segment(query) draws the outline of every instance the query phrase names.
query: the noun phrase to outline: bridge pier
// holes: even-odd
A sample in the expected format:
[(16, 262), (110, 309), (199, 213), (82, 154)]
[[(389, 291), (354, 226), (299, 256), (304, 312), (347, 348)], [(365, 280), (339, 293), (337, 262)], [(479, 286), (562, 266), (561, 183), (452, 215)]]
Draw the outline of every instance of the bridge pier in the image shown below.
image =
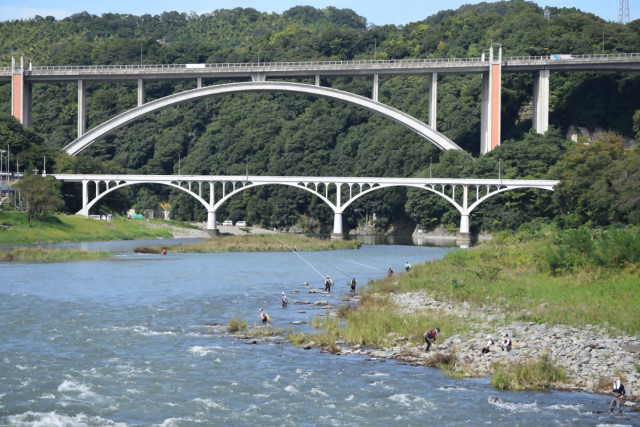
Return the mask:
[(335, 212), (334, 215), (334, 227), (331, 236), (332, 239), (344, 239), (343, 228), (343, 222), (342, 213), (340, 212)]
[(78, 100), (77, 123), (77, 134), (79, 139), (86, 131), (86, 90), (84, 80), (80, 79), (78, 81)]
[(547, 69), (543, 69), (536, 73), (537, 74), (534, 78), (533, 99), (533, 126), (537, 133), (544, 133), (548, 130), (549, 122), (549, 85), (550, 71)]
[(429, 97), (429, 121), (428, 125), (435, 130), (437, 122), (437, 72), (433, 72), (431, 76), (431, 81)]
[(12, 55), (11, 64), (12, 73), (11, 80), (12, 84), (11, 89), (11, 110), (14, 117), (19, 120), (22, 125), (26, 127), (31, 127), (32, 123), (32, 84), (25, 82), (25, 78), (24, 57), (20, 53), (20, 62), (17, 66), (14, 54)]
[(82, 180), (82, 208), (77, 214), (83, 215), (88, 218), (89, 212), (87, 207), (88, 203), (88, 186), (89, 180), (84, 179), (86, 180)]
[(206, 228), (208, 233), (211, 235), (217, 235), (219, 234), (219, 230), (217, 229), (216, 220), (216, 212), (214, 211), (208, 211), (207, 226)]
[(460, 230), (456, 236), (456, 243), (460, 246), (467, 246), (471, 243), (471, 238), (469, 218), (469, 213), (461, 214), (460, 226)]
[[(501, 96), (502, 46), (498, 44), (494, 44), (490, 46), (489, 54), (489, 71), (482, 74), (481, 103), (481, 154), (485, 154), (491, 151), (500, 144), (501, 108)], [(494, 46), (498, 46), (498, 50), (497, 55), (494, 55)]]
[(145, 102), (145, 98), (144, 81), (143, 79), (139, 78), (137, 84), (138, 82), (137, 99), (137, 103), (138, 107), (142, 106)]

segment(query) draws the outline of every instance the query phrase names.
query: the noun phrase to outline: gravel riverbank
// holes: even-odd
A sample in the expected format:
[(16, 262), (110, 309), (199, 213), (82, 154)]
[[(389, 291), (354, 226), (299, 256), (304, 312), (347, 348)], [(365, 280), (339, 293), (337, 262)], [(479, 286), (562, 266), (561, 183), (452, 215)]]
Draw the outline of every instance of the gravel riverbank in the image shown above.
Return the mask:
[[(425, 291), (389, 295), (406, 314), (427, 310), (444, 311), (470, 320), (477, 332), (468, 336), (457, 335), (451, 336), (442, 330), (444, 338), (427, 354), (423, 343), (417, 345), (408, 342), (407, 338), (391, 333), (388, 338), (390, 343), (388, 347), (380, 349), (348, 348), (341, 348), (341, 354), (357, 353), (422, 365), (426, 365), (434, 354), (455, 352), (458, 368), (467, 376), (491, 376), (494, 362), (516, 363), (546, 355), (553, 364), (564, 368), (568, 374), (568, 383), (552, 385), (556, 389), (579, 390), (595, 393), (610, 392), (613, 378), (618, 374), (625, 379), (624, 384), (633, 401), (637, 402), (640, 395), (640, 376), (636, 367), (640, 362), (640, 336), (610, 336), (600, 327), (588, 325), (582, 328), (571, 327), (563, 325), (549, 325), (530, 322), (505, 322), (505, 315), (487, 307), (473, 307), (466, 303), (457, 304), (433, 299)], [(512, 352), (502, 351), (498, 345), (506, 332), (514, 340)], [(482, 347), (486, 345), (486, 335), (492, 336), (495, 344), (489, 353), (481, 354)], [(432, 328), (438, 325), (427, 325)]]

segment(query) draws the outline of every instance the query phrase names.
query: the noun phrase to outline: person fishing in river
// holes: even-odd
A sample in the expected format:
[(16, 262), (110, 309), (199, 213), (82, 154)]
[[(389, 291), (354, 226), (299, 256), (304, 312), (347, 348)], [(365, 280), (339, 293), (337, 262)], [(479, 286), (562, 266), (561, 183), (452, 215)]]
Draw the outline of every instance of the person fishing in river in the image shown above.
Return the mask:
[(613, 395), (613, 397), (609, 407), (609, 412), (613, 412), (617, 404), (619, 414), (622, 412), (622, 402), (623, 398), (626, 394), (624, 386), (621, 382), (620, 378), (616, 377), (613, 383), (613, 388), (611, 392)]
[(333, 283), (332, 279), (327, 274), (325, 281), (325, 286), (324, 291), (329, 292), (330, 294), (331, 287)]
[(288, 299), (284, 292), (282, 292), (281, 295), (282, 295), (281, 299), (282, 303), (282, 307), (285, 308), (286, 308), (288, 303)]
[(261, 307), (259, 310), (259, 317), (262, 321), (263, 323), (267, 323), (270, 319), (270, 317)]
[(356, 289), (357, 281), (354, 276), (350, 282), (349, 284), (350, 284), (351, 293), (355, 293)]

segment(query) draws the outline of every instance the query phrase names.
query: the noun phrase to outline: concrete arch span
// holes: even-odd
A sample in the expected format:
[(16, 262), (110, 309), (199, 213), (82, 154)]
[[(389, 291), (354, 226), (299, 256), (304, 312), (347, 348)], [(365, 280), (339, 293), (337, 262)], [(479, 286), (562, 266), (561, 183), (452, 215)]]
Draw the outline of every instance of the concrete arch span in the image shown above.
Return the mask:
[(161, 182), (161, 183), (150, 181), (133, 181), (129, 182), (118, 182), (116, 186), (110, 187), (106, 190), (102, 192), (89, 202), (87, 204), (78, 214), (88, 216), (90, 209), (99, 201), (105, 196), (110, 193), (114, 191), (122, 188), (127, 186), (141, 184), (158, 184), (165, 185), (182, 190), (199, 201), (205, 208), (205, 209), (209, 209), (209, 205), (206, 201), (196, 194), (190, 190), (179, 185), (175, 183)]
[(336, 211), (338, 209), (334, 203), (316, 190), (310, 188), (302, 182), (296, 183), (291, 182), (289, 183), (285, 182), (279, 183), (254, 183), (250, 181), (246, 185), (235, 189), (221, 198), (213, 205), (212, 210), (215, 211), (228, 200), (235, 195), (247, 189), (268, 185), (283, 185), (307, 191), (320, 199), (329, 206), (332, 210)]
[(63, 148), (69, 155), (75, 155), (102, 137), (135, 120), (152, 113), (177, 104), (212, 96), (237, 93), (254, 92), (281, 92), (325, 97), (361, 107), (387, 118), (399, 124), (426, 139), (441, 150), (462, 150), (459, 146), (439, 132), (413, 117), (394, 108), (367, 98), (347, 92), (330, 88), (299, 83), (279, 82), (245, 82), (210, 86), (186, 91), (155, 100), (125, 112), (97, 126)]

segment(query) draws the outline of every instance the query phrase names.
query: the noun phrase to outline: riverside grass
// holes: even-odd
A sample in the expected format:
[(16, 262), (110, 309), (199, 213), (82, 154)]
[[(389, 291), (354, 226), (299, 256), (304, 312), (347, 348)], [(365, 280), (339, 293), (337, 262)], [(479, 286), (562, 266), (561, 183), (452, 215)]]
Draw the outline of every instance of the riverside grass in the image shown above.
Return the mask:
[(534, 360), (529, 360), (524, 362), (512, 364), (498, 363), (494, 363), (491, 384), (498, 388), (508, 390), (539, 390), (548, 389), (553, 383), (564, 382), (567, 377), (566, 373), (562, 368), (552, 365), (549, 361), (546, 355)]
[(10, 251), (0, 252), (0, 261), (11, 262), (49, 262), (72, 261), (77, 261), (111, 257), (112, 255), (107, 252), (90, 252), (77, 249), (52, 249), (37, 247), (39, 248), (17, 248)]
[[(504, 312), (512, 319), (552, 324), (565, 324), (575, 326), (600, 325), (613, 334), (640, 334), (640, 288), (640, 264), (623, 261), (610, 265), (598, 265), (594, 262), (582, 261), (575, 266), (566, 266), (562, 272), (554, 271), (549, 263), (549, 254), (558, 251), (571, 250), (558, 243), (555, 234), (532, 237), (519, 234), (509, 238), (497, 238), (493, 241), (469, 250), (455, 250), (448, 253), (444, 259), (416, 266), (411, 271), (396, 278), (385, 278), (370, 285), (370, 292), (403, 292), (425, 290), (435, 298), (456, 301), (465, 301), (478, 306), (488, 306)], [(640, 237), (636, 228), (625, 231), (637, 241)]]
[[(363, 346), (378, 347), (389, 346), (394, 336), (402, 336), (415, 343), (424, 343), (423, 334), (428, 325), (437, 326), (450, 335), (475, 331), (468, 325), (475, 323), (475, 319), (462, 319), (456, 316), (438, 312), (426, 312), (418, 314), (407, 314), (401, 313), (393, 302), (385, 298), (364, 294), (359, 305), (348, 304), (338, 309), (337, 316), (333, 317), (316, 317), (311, 320), (311, 325), (321, 331), (306, 336), (305, 342), (314, 341), (320, 345), (330, 347), (338, 339)], [(301, 344), (300, 339), (296, 338), (297, 343)]]
[(209, 253), (234, 252), (279, 252), (288, 251), (295, 246), (298, 251), (316, 251), (350, 249), (356, 249), (358, 245), (358, 241), (347, 240), (325, 239), (310, 237), (302, 235), (278, 233), (277, 235), (267, 234), (221, 236), (215, 237), (196, 243), (172, 246), (171, 251), (178, 252)]
[(157, 238), (172, 238), (172, 231), (163, 227), (163, 221), (143, 220), (129, 220), (123, 217), (115, 217), (110, 221), (105, 221), (90, 219), (75, 215), (49, 215), (33, 220), (28, 225), (26, 214), (7, 211), (0, 211), (0, 244), (27, 244), (96, 241), (150, 239)]

